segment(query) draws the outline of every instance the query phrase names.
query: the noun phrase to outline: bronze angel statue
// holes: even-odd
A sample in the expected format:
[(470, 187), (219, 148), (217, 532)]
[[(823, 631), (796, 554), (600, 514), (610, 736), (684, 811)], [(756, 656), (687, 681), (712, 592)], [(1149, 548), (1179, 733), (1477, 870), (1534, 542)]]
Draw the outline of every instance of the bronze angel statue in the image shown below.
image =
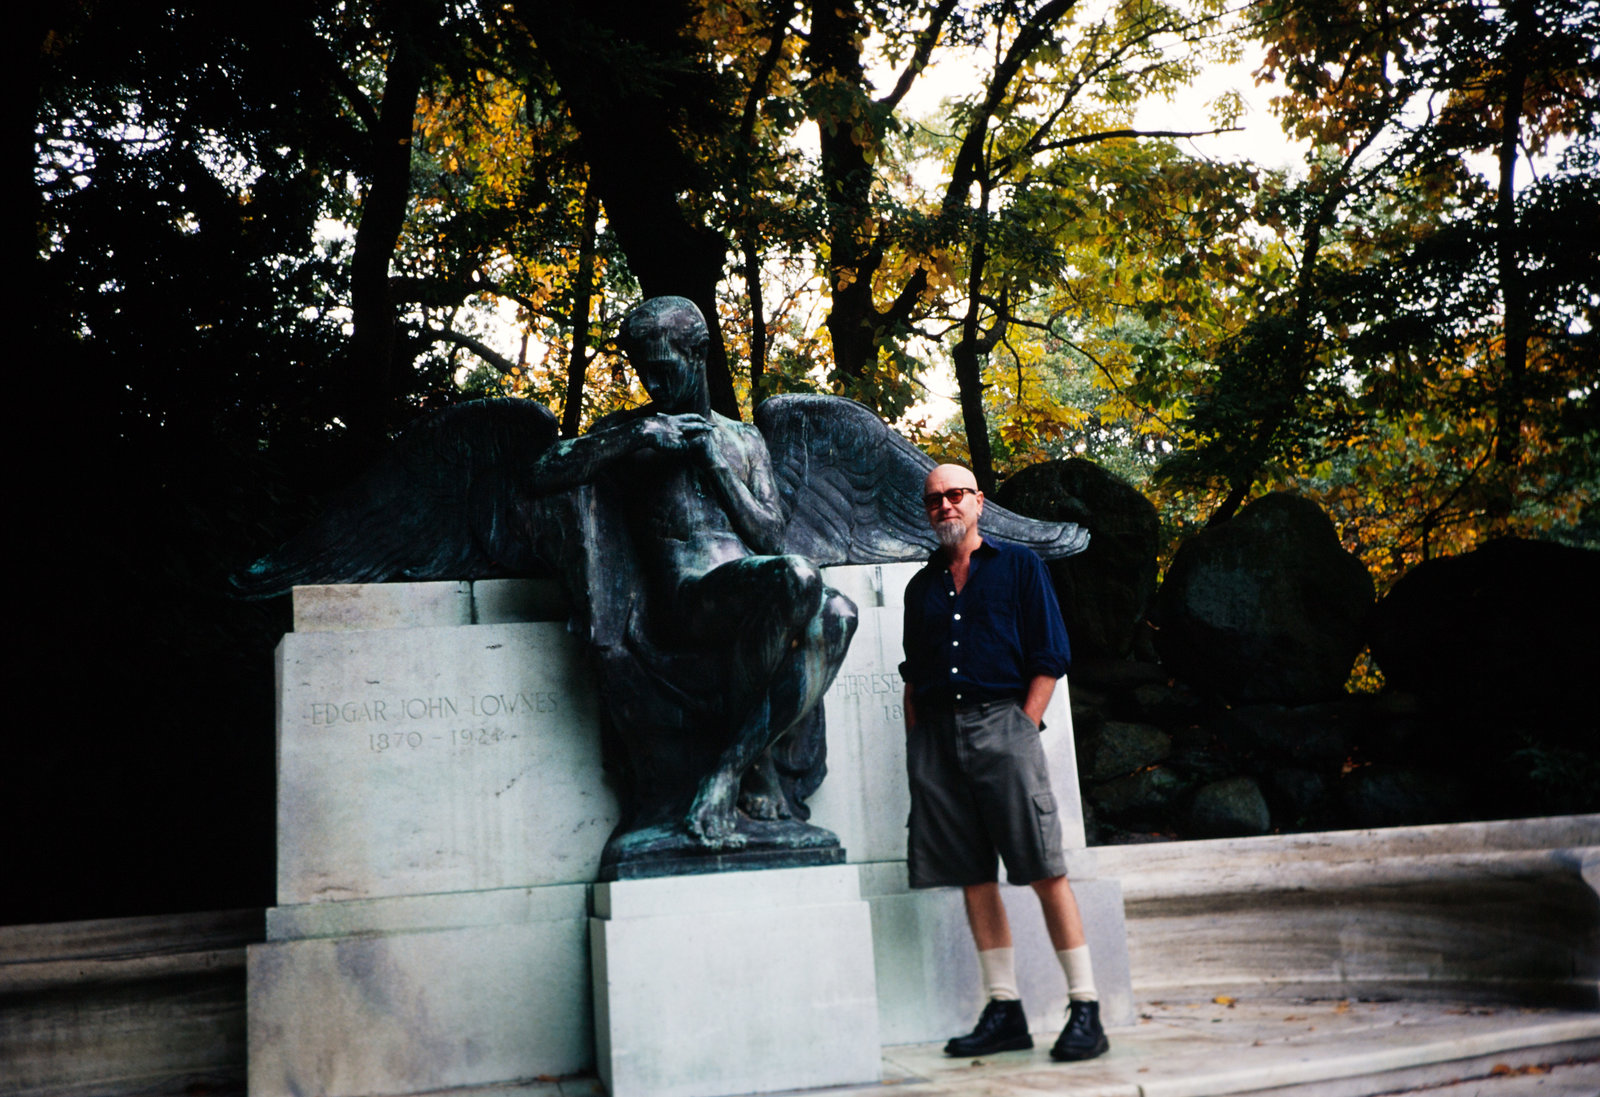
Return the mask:
[[(791, 395), (762, 402), (753, 427), (711, 411), (704, 369), (708, 332), (697, 306), (682, 297), (648, 299), (626, 316), (617, 338), (651, 400), (647, 406), (606, 416), (580, 437), (559, 441), (555, 417), (531, 400), (474, 401), (436, 414), (400, 436), (390, 457), (349, 488), (311, 528), (234, 578), (242, 594), (265, 597), (302, 584), (552, 575), (562, 581), (575, 607), (569, 627), (585, 642), (598, 678), (608, 768), (616, 778), (623, 816), (602, 857), (602, 879), (841, 860), (836, 836), (804, 821), (809, 797), (825, 773), (821, 701), (844, 658), (856, 625), (856, 606), (821, 580), (822, 565), (923, 559), (936, 546), (919, 498), (931, 459), (895, 435), (865, 406), (834, 397)], [(991, 504), (985, 511), (985, 532), (1054, 558), (1083, 550), (1088, 535), (1076, 526), (1025, 520)]]

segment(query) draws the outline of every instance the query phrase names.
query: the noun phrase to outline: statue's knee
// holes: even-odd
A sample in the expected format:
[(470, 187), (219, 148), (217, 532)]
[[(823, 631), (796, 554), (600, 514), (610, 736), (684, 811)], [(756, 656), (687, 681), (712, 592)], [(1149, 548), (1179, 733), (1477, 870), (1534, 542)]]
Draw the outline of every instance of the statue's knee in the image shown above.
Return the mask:
[(850, 598), (840, 592), (829, 588), (823, 609), (825, 618), (853, 632), (858, 621), (859, 613), (857, 606)]
[(858, 608), (852, 600), (840, 592), (828, 588), (827, 596), (822, 609), (823, 625), (823, 634), (830, 648), (842, 650), (852, 637), (857, 628), (859, 615)]
[(819, 569), (804, 557), (796, 555), (779, 556), (791, 604), (801, 609), (809, 616), (821, 600), (824, 587)]

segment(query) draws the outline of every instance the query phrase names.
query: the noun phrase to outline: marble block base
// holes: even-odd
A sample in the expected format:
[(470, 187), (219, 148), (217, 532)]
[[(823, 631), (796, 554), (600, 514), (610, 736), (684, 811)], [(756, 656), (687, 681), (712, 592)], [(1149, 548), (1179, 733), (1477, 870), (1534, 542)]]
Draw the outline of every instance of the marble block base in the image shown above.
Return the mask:
[[(557, 622), (525, 622), (296, 632), (285, 635), (277, 651), (278, 698), (277, 899), (287, 905), (588, 882), (594, 878), (602, 848), (619, 815), (616, 798), (604, 777), (595, 690), (581, 644)], [(453, 584), (397, 584), (398, 590)], [(381, 601), (375, 594), (348, 602)]]
[[(910, 890), (903, 861), (860, 866), (862, 891), (871, 906), (878, 989), (880, 1031), (885, 1045), (937, 1042), (971, 1030), (986, 1000), (959, 888)], [(1092, 877), (1093, 854), (1087, 850), (1069, 853), (1068, 873), (1088, 937), (1103, 1023), (1110, 1026), (1133, 1024), (1134, 1008), (1121, 887), (1117, 880)], [(1064, 1022), (1067, 997), (1065, 979), (1045, 929), (1037, 901), (1030, 888), (1001, 885), (1014, 940), (1018, 985), (1032, 1031), (1053, 1040)]]
[(611, 1097), (708, 1097), (877, 1082), (882, 1072), (869, 907), (860, 897), (857, 867), (842, 865), (612, 882), (595, 885), (591, 933), (596, 1049), (599, 1074)]
[(586, 950), (586, 887), (574, 885), (280, 907), (268, 912), (268, 941), (248, 949), (249, 1092), (255, 1097), (314, 1094), (335, 1097), (412, 1093), (570, 1074), (592, 1067), (593, 1048)]

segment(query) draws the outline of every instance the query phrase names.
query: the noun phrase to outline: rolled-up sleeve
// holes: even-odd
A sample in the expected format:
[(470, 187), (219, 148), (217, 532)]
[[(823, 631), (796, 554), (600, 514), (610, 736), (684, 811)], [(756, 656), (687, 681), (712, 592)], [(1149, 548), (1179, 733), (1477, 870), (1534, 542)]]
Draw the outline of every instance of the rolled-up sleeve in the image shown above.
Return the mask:
[(1043, 676), (1059, 678), (1065, 674), (1071, 662), (1069, 639), (1052, 584), (1043, 562), (1032, 551), (1024, 550), (1020, 555), (1024, 560), (1018, 570), (1018, 628), (1024, 652), (1024, 671), (1027, 678)]

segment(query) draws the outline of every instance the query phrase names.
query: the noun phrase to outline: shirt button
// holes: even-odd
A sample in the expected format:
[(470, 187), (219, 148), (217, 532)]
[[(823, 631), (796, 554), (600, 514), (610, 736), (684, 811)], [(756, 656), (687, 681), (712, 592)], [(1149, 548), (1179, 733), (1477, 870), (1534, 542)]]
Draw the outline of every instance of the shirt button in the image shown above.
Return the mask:
[(954, 620), (959, 620), (961, 619), (961, 615), (959, 613), (955, 613), (957, 614), (954, 614)]
[(951, 641), (953, 647), (958, 646), (959, 646), (959, 641), (957, 640), (952, 640), (952, 643)]
[(958, 667), (951, 667), (951, 673), (954, 674), (958, 673)]

